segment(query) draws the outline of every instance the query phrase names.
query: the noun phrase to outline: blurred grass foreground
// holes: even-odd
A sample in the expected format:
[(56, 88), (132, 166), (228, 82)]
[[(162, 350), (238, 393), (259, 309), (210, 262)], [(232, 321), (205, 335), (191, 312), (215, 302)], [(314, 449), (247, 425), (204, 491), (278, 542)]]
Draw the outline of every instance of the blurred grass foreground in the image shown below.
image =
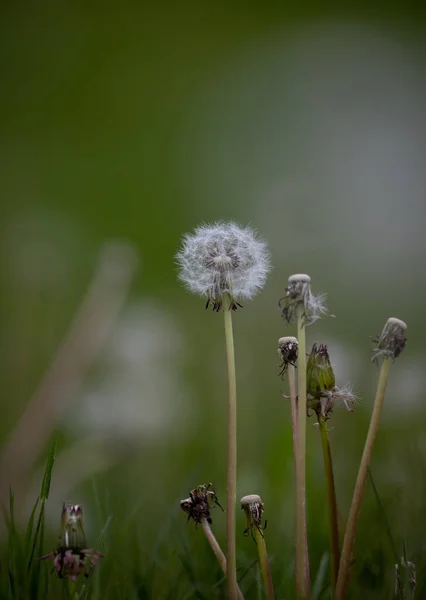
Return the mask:
[[(328, 345), (337, 382), (350, 381), (360, 400), (353, 415), (336, 409), (330, 430), (341, 531), (346, 521), (379, 376), (371, 359), (371, 342), (392, 314), (407, 321), (409, 343), (392, 371), (371, 466), (375, 488), (367, 481), (351, 568), (350, 598), (394, 598), (397, 562), (417, 565), (416, 599), (426, 598), (425, 494), (426, 448), (424, 312), (426, 241), (426, 143), (425, 16), (421, 5), (350, 2), (340, 8), (313, 3), (149, 3), (56, 3), (5, 3), (1, 5), (0, 190), (1, 263), (0, 332), (1, 357), (0, 496), (4, 517), (0, 531), (0, 598), (114, 598), (177, 600), (225, 598), (225, 578), (198, 526), (188, 523), (179, 503), (198, 485), (212, 482), (220, 503), (226, 500), (226, 362), (221, 317), (204, 309), (203, 301), (186, 293), (177, 282), (175, 257), (182, 235), (203, 222), (230, 220), (252, 225), (268, 243), (274, 269), (262, 294), (233, 315), (238, 389), (238, 497), (261, 494), (268, 524), (264, 532), (277, 599), (294, 598), (296, 510), (291, 420), (286, 384), (278, 378), (277, 338), (297, 333), (281, 319), (278, 304), (291, 273), (309, 273), (336, 318), (324, 318), (307, 330), (308, 350), (314, 342)], [(318, 431), (307, 419), (307, 515), (313, 600), (330, 598), (327, 505)], [(238, 510), (236, 526), (238, 581), (246, 600), (262, 598), (263, 591), (256, 547)], [(64, 553), (39, 561), (57, 549), (63, 504), (72, 524), (79, 523), (79, 506), (84, 508), (85, 563)], [(212, 527), (221, 547), (225, 549), (225, 515), (215, 505)], [(57, 577), (58, 567), (91, 574), (73, 579)]]

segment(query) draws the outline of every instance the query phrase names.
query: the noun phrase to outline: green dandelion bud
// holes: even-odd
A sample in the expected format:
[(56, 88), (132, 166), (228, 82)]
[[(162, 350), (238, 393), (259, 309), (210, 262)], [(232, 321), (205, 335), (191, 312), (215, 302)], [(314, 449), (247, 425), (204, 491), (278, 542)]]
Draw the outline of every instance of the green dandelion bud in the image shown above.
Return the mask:
[(307, 392), (313, 396), (319, 396), (325, 392), (333, 390), (335, 386), (335, 379), (326, 344), (320, 344), (318, 345), (315, 343), (312, 348), (307, 364)]
[(318, 416), (318, 418), (328, 419), (334, 408), (335, 400), (341, 400), (348, 412), (353, 412), (353, 406), (356, 401), (356, 397), (353, 393), (349, 384), (342, 388), (337, 387), (333, 370), (326, 345), (314, 343), (307, 364), (307, 408), (313, 410)]
[(68, 547), (78, 547), (83, 548), (87, 545), (83, 522), (83, 514), (82, 507), (79, 505), (65, 504), (64, 502), (61, 517), (61, 545)]

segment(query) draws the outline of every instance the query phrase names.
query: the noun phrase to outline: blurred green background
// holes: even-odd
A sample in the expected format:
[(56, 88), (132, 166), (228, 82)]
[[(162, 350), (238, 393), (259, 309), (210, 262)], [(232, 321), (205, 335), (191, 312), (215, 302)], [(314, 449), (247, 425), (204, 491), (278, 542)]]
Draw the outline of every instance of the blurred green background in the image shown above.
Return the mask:
[[(426, 236), (425, 23), (421, 5), (348, 2), (344, 8), (313, 3), (145, 2), (11, 2), (1, 7), (1, 54), (0, 141), (2, 292), (0, 301), (2, 490), (13, 484), (23, 523), (37, 494), (48, 439), (56, 427), (62, 432), (48, 507), (50, 530), (45, 552), (54, 547), (62, 501), (84, 504), (88, 532), (93, 545), (108, 516), (112, 515), (104, 560), (93, 583), (98, 598), (223, 598), (218, 569), (202, 535), (182, 515), (178, 504), (196, 484), (212, 481), (220, 499), (225, 500), (227, 390), (222, 316), (204, 310), (204, 300), (188, 295), (177, 282), (174, 258), (182, 235), (204, 221), (231, 219), (254, 226), (269, 243), (274, 270), (263, 293), (235, 314), (239, 415), (239, 496), (257, 492), (264, 499), (268, 544), (278, 598), (292, 597), (294, 560), (294, 487), (289, 406), (279, 393), (287, 384), (278, 379), (277, 339), (295, 331), (281, 320), (278, 304), (290, 273), (308, 272), (316, 292), (327, 292), (330, 317), (308, 329), (308, 343), (327, 342), (338, 385), (351, 381), (362, 402), (354, 415), (339, 407), (331, 421), (338, 499), (343, 522), (346, 517), (374, 396), (378, 370), (370, 362), (371, 337), (379, 333), (389, 315), (407, 320), (409, 343), (393, 369), (372, 469), (399, 554), (406, 541), (408, 556), (418, 567), (418, 599), (425, 593), (425, 371), (424, 328)], [(375, 498), (368, 487), (356, 542), (353, 572), (353, 598), (392, 598), (395, 558)], [(319, 437), (311, 419), (308, 432), (308, 512), (312, 578), (317, 576), (328, 552), (327, 519)], [(83, 319), (78, 340), (67, 346), (60, 377), (34, 396), (90, 286), (99, 286)], [(244, 521), (239, 514), (239, 572), (247, 599), (260, 597), (254, 542), (243, 537)], [(225, 515), (214, 511), (214, 530), (224, 544)], [(98, 350), (88, 351), (98, 317), (103, 323)], [(109, 274), (97, 279), (100, 252)], [(35, 407), (22, 427), (22, 414), (32, 402)], [(138, 261), (130, 290), (126, 283)], [(327, 598), (326, 579), (318, 588)]]

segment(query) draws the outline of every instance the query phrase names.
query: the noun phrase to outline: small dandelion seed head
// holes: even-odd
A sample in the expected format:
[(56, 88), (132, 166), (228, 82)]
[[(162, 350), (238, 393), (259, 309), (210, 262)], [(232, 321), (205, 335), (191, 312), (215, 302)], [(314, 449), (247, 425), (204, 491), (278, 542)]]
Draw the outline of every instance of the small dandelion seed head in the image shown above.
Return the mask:
[(245, 511), (246, 516), (246, 520), (247, 526), (244, 535), (248, 535), (249, 533), (253, 533), (253, 528), (256, 528), (263, 536), (262, 530), (262, 526), (261, 522), (264, 509), (264, 505), (259, 495), (254, 494), (250, 494), (245, 496), (241, 498), (241, 509)]
[(181, 248), (175, 257), (179, 267), (179, 277), (189, 291), (207, 298), (207, 307), (210, 303), (216, 311), (220, 310), (222, 296), (227, 293), (231, 298), (231, 308), (236, 309), (238, 305), (238, 300), (251, 299), (265, 284), (270, 268), (270, 256), (265, 242), (257, 237), (256, 233), (251, 227), (244, 227), (232, 222), (225, 223), (220, 222), (212, 224), (204, 224), (197, 227), (193, 234), (188, 234), (184, 236)]
[(280, 369), (279, 376), (283, 377), (287, 371), (289, 364), (296, 367), (296, 363), (298, 356), (298, 339), (292, 336), (288, 336), (286, 337), (281, 337), (278, 341), (278, 353), (281, 359)]
[(379, 337), (373, 340), (377, 345), (377, 347), (373, 349), (373, 355), (372, 360), (376, 365), (386, 358), (391, 358), (396, 359), (403, 350), (406, 344), (407, 339), (406, 334), (407, 326), (405, 322), (396, 318), (389, 318), (386, 323)]
[(296, 274), (289, 277), (288, 282), (288, 287), (286, 288), (284, 297), (280, 299), (279, 305), (282, 307), (282, 317), (289, 323), (295, 321), (297, 314), (297, 310), (301, 305), (303, 308), (302, 317), (305, 325), (311, 325), (323, 315), (327, 314), (327, 309), (325, 304), (326, 298), (326, 294), (322, 294), (314, 295), (311, 290), (311, 278), (305, 274)]

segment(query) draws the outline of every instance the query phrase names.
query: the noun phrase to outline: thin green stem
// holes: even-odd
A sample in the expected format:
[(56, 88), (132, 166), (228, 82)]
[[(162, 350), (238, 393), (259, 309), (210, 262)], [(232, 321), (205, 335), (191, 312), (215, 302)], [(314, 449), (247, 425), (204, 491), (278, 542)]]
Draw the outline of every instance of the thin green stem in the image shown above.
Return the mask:
[[(227, 563), (226, 558), (215, 537), (207, 520), (204, 517), (201, 521), (201, 524), (206, 537), (213, 551), (221, 569), (226, 577), (227, 571)], [(238, 600), (244, 600), (244, 597), (239, 587), (237, 587)]]
[(263, 533), (261, 529), (255, 526), (253, 529), (258, 552), (259, 560), (263, 583), (266, 591), (266, 598), (269, 600), (275, 600), (274, 588), (273, 585), (266, 545)]
[(228, 600), (237, 600), (236, 557), (236, 544), (235, 540), (236, 518), (235, 514), (236, 496), (237, 462), (237, 406), (235, 360), (232, 320), (231, 299), (228, 294), (224, 294), (223, 305), (228, 377), (229, 392), (228, 411), (228, 455), (227, 478), (226, 523), (226, 548), (227, 570), (227, 588)]
[(327, 424), (323, 418), (319, 416), (318, 422), (321, 438), (326, 485), (330, 535), (331, 566), (332, 586), (332, 596), (334, 599), (338, 574), (340, 555), (339, 535), (338, 524), (338, 516), (336, 495), (331, 450), (329, 440)]
[(291, 407), (292, 436), (293, 444), (293, 449), (295, 468), (295, 475), (297, 472), (297, 464), (298, 442), (297, 417), (297, 394), (296, 383), (295, 366), (288, 364), (288, 377)]
[(307, 552), (306, 519), (306, 429), (307, 411), (306, 388), (306, 340), (305, 327), (303, 315), (303, 306), (301, 305), (297, 310), (297, 330), (298, 348), (299, 352), (298, 357), (298, 397), (297, 440), (298, 448), (296, 460), (296, 594), (299, 599), (304, 599), (309, 597), (308, 569), (306, 560)]
[[(295, 473), (297, 478), (297, 466), (298, 444), (298, 430), (297, 423), (298, 421), (297, 416), (298, 406), (296, 382), (295, 366), (288, 364), (288, 376), (291, 406), (291, 414), (292, 430)], [(307, 536), (306, 515), (305, 513), (304, 522), (305, 552), (305, 578), (307, 594), (309, 595), (310, 585), (310, 578), (309, 557), (308, 553)]]
[(392, 359), (387, 356), (383, 361), (380, 372), (376, 396), (367, 436), (361, 461), (356, 482), (342, 549), (336, 592), (336, 600), (344, 600), (346, 593), (349, 577), (349, 571), (356, 530), (368, 472), (368, 467), (370, 463), (374, 444), (377, 435), (387, 382)]

